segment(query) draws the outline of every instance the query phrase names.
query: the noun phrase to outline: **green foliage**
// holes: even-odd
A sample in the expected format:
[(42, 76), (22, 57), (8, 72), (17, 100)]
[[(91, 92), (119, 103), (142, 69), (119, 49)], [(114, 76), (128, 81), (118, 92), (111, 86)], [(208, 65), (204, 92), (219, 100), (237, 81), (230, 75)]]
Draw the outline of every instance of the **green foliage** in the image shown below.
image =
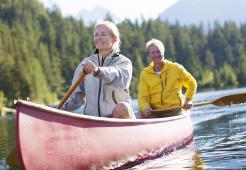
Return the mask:
[(238, 62), (238, 68), (237, 66), (238, 70), (238, 78), (239, 84), (244, 85), (246, 84), (246, 53), (242, 53), (244, 54), (241, 54)]
[(231, 66), (232, 65), (230, 65), (226, 63), (222, 66), (224, 67), (220, 67), (217, 71), (216, 69), (215, 79), (215, 83), (218, 87), (222, 88), (226, 88), (227, 86), (232, 87), (237, 87), (238, 85), (237, 77), (235, 72)]
[(205, 53), (204, 60), (205, 68), (210, 69), (212, 69), (216, 67), (216, 63), (214, 58), (214, 54), (209, 50), (206, 50)]
[(204, 70), (201, 74), (201, 78), (198, 79), (198, 82), (199, 86), (203, 87), (204, 88), (212, 88), (214, 84), (214, 73), (212, 71), (208, 70)]
[(30, 81), (31, 93), (31, 97), (30, 95), (31, 100), (38, 102), (43, 102), (48, 103), (53, 101), (49, 100), (51, 99), (51, 95), (52, 95), (47, 83), (45, 76), (43, 73), (43, 70), (41, 66), (39, 61), (37, 59), (33, 58), (32, 58), (31, 62), (32, 64), (30, 69), (32, 70), (31, 73), (32, 73), (30, 76), (31, 80)]
[[(90, 55), (94, 49), (93, 40), (93, 33), (94, 25), (85, 26), (82, 20), (76, 20), (71, 17), (62, 17), (59, 8), (55, 6), (51, 9), (47, 10), (36, 0), (0, 0), (0, 92), (4, 95), (5, 105), (12, 105), (14, 99), (30, 97), (32, 101), (49, 103), (58, 100), (63, 97), (70, 85), (74, 71), (76, 67), (82, 59)], [(156, 20), (131, 21), (127, 19), (118, 24), (121, 35), (121, 52), (131, 60), (133, 64), (133, 76), (130, 89), (133, 98), (137, 98), (139, 76), (144, 67), (150, 63), (146, 53), (145, 44), (149, 39), (156, 38), (164, 42), (165, 46), (165, 58), (179, 63), (192, 73), (197, 80), (199, 89), (214, 88), (213, 89), (242, 86), (246, 86), (246, 23), (238, 26), (233, 22), (227, 22), (223, 24), (215, 23), (206, 33), (202, 25), (196, 26), (181, 26), (179, 23), (171, 24), (167, 21)], [(107, 14), (106, 19), (113, 20), (111, 16)]]
[(3, 107), (5, 105), (6, 99), (4, 95), (4, 92), (2, 91), (0, 91), (0, 107)]
[(0, 93), (0, 115), (3, 111), (3, 109), (6, 104), (5, 105), (6, 101), (6, 97), (5, 99), (4, 94), (1, 90)]

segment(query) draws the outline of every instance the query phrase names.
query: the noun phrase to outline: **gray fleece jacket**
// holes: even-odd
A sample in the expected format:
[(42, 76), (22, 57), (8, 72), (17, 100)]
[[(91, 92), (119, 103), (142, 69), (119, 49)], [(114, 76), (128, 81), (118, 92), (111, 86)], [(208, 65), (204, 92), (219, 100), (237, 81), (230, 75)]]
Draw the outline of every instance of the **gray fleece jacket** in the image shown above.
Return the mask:
[(130, 102), (129, 88), (132, 76), (132, 64), (130, 60), (121, 54), (117, 53), (113, 53), (106, 57), (103, 62), (101, 55), (100, 57), (97, 52), (89, 57), (84, 59), (77, 67), (75, 71), (73, 79), (72, 84), (78, 79), (80, 74), (83, 70), (82, 63), (83, 61), (88, 59), (92, 61), (98, 66), (100, 70), (97, 75), (91, 74), (87, 75), (80, 83), (73, 93), (64, 105), (62, 109), (70, 111), (77, 109), (85, 102), (84, 114), (88, 115), (104, 117), (112, 117), (112, 111), (118, 102)]

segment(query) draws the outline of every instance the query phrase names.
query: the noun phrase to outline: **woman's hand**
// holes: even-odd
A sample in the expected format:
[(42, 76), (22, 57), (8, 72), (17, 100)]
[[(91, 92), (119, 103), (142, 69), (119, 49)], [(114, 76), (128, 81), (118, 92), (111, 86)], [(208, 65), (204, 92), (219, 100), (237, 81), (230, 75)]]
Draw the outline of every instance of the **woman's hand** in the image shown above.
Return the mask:
[(100, 70), (99, 69), (95, 64), (95, 62), (94, 64), (91, 60), (87, 60), (83, 62), (82, 65), (83, 69), (86, 74), (95, 73), (96, 73)]

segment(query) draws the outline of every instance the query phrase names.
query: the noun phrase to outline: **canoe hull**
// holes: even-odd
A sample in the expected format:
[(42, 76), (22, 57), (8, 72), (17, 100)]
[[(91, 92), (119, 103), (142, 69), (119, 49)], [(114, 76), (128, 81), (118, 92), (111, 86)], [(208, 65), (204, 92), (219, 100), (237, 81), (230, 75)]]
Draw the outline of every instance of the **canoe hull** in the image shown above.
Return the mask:
[(155, 158), (168, 153), (177, 148), (183, 147), (193, 140), (193, 130), (191, 121), (188, 115), (183, 115), (170, 118), (148, 119), (126, 120), (94, 117), (74, 114), (67, 112), (58, 110), (24, 101), (17, 101), (17, 147), (20, 160), (24, 169), (112, 169), (120, 167), (125, 167), (140, 163), (146, 160)]

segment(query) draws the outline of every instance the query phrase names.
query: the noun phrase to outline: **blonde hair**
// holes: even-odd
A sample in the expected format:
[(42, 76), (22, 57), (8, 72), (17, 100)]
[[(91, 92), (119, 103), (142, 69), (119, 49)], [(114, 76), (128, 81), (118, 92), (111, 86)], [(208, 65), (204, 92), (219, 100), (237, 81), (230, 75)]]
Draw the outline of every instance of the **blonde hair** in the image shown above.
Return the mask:
[(155, 45), (160, 51), (163, 56), (164, 56), (165, 50), (164, 44), (159, 40), (157, 39), (153, 39), (149, 40), (146, 44), (146, 48), (148, 52), (148, 48), (153, 45)]
[(120, 50), (120, 43), (121, 43), (119, 30), (118, 30), (117, 26), (113, 23), (109, 21), (101, 21), (97, 22), (95, 26), (94, 31), (94, 33), (97, 27), (102, 25), (107, 27), (110, 31), (110, 34), (117, 40), (114, 43), (112, 49), (113, 47), (113, 52), (119, 52)]

